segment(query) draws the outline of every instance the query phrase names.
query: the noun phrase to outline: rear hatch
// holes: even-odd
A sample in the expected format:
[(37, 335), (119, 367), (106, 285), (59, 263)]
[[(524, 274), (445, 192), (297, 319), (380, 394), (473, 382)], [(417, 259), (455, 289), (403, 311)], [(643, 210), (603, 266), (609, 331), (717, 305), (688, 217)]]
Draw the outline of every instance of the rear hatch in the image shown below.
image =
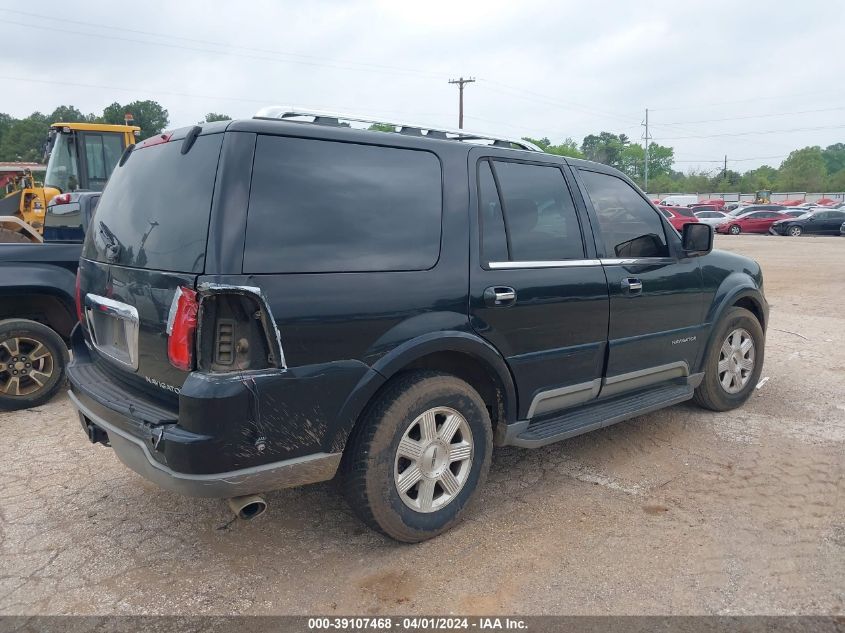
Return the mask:
[(99, 202), (87, 234), (80, 263), (78, 300), (82, 308), (83, 330), (98, 365), (111, 376), (159, 398), (174, 401), (189, 372), (175, 368), (168, 358), (168, 322), (179, 288), (195, 289), (197, 276), (204, 271), (208, 228), (217, 168), (224, 133), (216, 126), (217, 133), (196, 135), (186, 130), (149, 139), (125, 155), (112, 174)]

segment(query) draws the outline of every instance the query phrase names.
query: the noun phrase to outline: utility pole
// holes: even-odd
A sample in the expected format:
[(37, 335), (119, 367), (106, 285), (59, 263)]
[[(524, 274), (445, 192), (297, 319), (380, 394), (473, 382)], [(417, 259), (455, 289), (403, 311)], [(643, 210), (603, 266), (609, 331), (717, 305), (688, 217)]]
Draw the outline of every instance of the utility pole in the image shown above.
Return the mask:
[(466, 84), (475, 82), (476, 80), (473, 78), (463, 79), (465, 78), (461, 77), (457, 80), (449, 80), (449, 84), (457, 84), (459, 88), (459, 119), (458, 128), (463, 130), (463, 103), (464, 85)]
[(646, 193), (648, 193), (649, 156), (649, 142), (651, 138), (649, 132), (649, 112), (647, 108), (645, 110), (645, 120), (643, 124), (645, 128), (644, 139), (644, 188)]
[(724, 165), (723, 178), (727, 179), (727, 155), (725, 155), (724, 161)]

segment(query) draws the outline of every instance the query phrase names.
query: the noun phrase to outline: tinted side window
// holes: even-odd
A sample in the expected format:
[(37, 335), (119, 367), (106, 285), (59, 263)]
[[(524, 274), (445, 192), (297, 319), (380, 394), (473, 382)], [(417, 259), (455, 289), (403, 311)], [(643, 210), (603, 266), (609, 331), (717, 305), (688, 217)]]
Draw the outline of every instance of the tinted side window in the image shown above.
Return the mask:
[(581, 171), (581, 176), (598, 218), (607, 257), (668, 257), (668, 247), (663, 224), (654, 209), (627, 183), (621, 179), (611, 175), (588, 171)]
[(440, 248), (442, 195), (440, 162), (434, 154), (420, 151), (297, 138), (258, 136), (249, 205), (244, 264), (244, 272), (345, 272), (423, 270), (432, 267), (438, 259)]
[(578, 218), (571, 195), (562, 173), (558, 167), (496, 161), (492, 161), (493, 168), (500, 189), (509, 248), (510, 261), (551, 261), (584, 258), (584, 248)]
[(479, 206), (479, 221), (482, 237), (482, 259), (484, 263), (508, 261), (508, 249), (505, 229), (500, 201), (489, 161), (480, 161), (478, 169)]

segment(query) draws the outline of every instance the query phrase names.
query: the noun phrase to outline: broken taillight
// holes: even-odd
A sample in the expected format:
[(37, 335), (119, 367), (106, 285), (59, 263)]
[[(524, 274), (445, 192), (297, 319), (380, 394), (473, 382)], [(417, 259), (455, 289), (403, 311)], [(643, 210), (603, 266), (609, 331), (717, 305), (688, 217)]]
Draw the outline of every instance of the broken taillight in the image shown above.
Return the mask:
[(198, 305), (196, 292), (190, 288), (180, 287), (176, 290), (167, 325), (168, 341), (168, 357), (171, 364), (178, 369), (189, 372), (193, 367)]

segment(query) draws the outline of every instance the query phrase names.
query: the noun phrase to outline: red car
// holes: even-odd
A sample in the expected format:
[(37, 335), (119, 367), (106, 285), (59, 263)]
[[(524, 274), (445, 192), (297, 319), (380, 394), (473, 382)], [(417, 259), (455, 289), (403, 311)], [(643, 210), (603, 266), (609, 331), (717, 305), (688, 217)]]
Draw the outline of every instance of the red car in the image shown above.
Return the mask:
[(790, 219), (789, 215), (777, 211), (765, 210), (747, 212), (736, 217), (732, 217), (727, 221), (717, 226), (715, 230), (719, 233), (737, 235), (741, 233), (768, 233), (770, 228), (775, 221), (786, 219)]
[(657, 205), (660, 210), (674, 228), (680, 232), (684, 224), (691, 223), (698, 223), (698, 219), (691, 208), (685, 207), (674, 207), (662, 205)]

